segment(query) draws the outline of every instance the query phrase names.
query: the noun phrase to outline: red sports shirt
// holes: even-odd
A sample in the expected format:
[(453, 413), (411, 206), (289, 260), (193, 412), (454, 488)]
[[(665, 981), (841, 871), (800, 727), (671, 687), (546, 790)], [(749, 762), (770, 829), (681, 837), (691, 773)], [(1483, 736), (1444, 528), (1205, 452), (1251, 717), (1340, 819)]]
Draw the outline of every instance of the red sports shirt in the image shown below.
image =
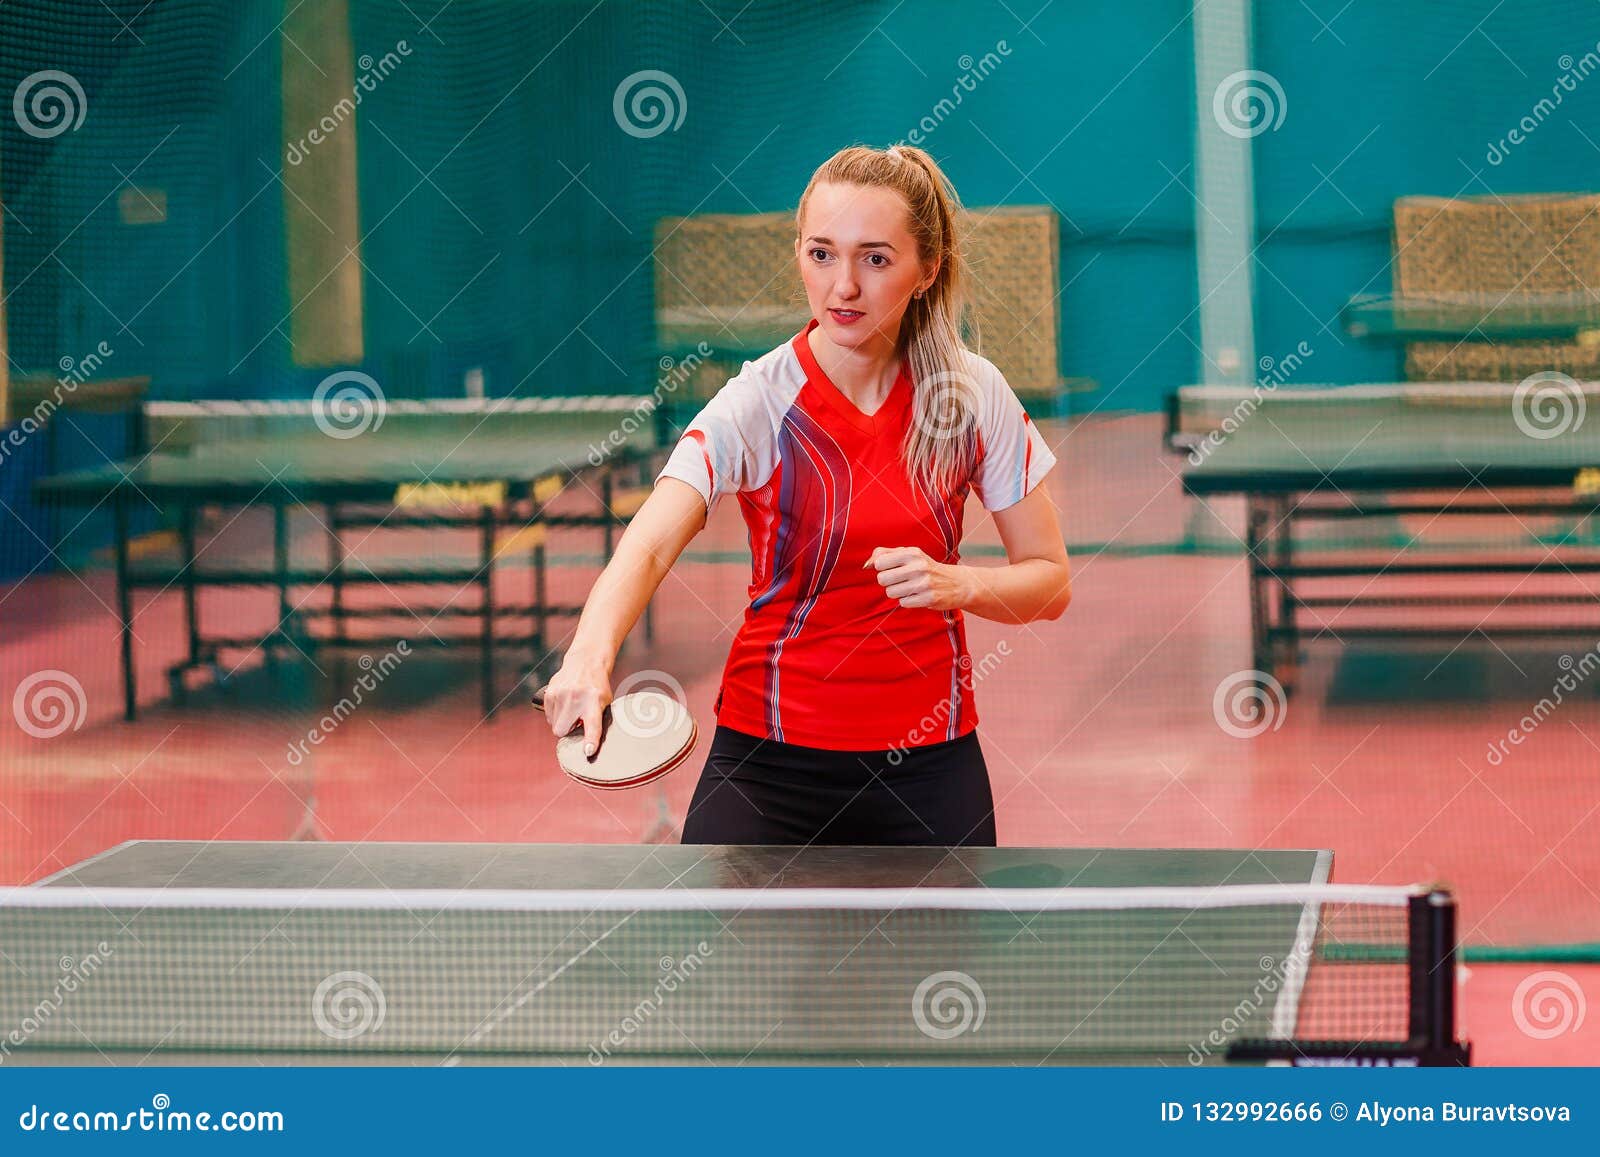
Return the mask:
[(748, 606), (727, 660), (717, 710), (719, 724), (750, 735), (830, 750), (880, 751), (942, 742), (966, 735), (977, 723), (962, 613), (903, 608), (885, 594), (867, 560), (876, 547), (919, 547), (935, 560), (958, 563), (965, 498), (973, 489), (988, 510), (999, 511), (1023, 499), (1056, 461), (998, 369), (976, 354), (968, 353), (970, 376), (979, 394), (978, 462), (971, 478), (954, 493), (931, 504), (908, 478), (901, 452), (912, 415), (912, 387), (904, 368), (880, 410), (867, 417), (842, 394), (819, 367), (806, 339), (814, 321), (790, 343), (744, 366), (693, 420), (661, 474), (695, 486), (711, 509), (724, 495), (738, 495), (754, 559)]

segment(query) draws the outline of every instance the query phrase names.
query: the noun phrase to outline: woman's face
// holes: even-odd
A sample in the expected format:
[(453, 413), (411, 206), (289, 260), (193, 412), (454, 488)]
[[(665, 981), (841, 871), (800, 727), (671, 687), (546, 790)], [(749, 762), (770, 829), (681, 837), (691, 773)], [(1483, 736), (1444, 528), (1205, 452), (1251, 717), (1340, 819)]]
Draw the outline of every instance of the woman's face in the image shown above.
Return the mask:
[(907, 226), (908, 208), (900, 194), (884, 188), (823, 183), (812, 189), (795, 249), (810, 308), (828, 339), (838, 346), (866, 351), (875, 347), (894, 348), (902, 319), (914, 291), (931, 283), (934, 270), (925, 268)]

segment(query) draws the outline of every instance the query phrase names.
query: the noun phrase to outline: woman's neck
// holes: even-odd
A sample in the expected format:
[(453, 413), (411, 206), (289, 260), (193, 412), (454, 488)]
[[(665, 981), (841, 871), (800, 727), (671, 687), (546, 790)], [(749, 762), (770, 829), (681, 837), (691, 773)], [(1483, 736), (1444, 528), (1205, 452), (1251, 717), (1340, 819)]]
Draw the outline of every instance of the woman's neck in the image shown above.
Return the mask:
[(829, 341), (819, 327), (811, 330), (807, 339), (818, 364), (841, 393), (859, 409), (870, 415), (887, 400), (899, 375), (900, 356), (892, 347), (886, 350), (879, 348), (863, 351), (842, 348)]

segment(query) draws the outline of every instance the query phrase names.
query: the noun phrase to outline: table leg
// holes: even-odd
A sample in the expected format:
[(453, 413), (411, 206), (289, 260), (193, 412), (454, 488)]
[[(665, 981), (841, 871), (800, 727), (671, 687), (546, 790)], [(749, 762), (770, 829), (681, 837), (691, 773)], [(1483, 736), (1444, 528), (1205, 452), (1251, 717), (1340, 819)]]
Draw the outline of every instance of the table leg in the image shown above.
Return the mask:
[(1256, 495), (1247, 495), (1247, 513), (1246, 538), (1249, 572), (1249, 599), (1252, 637), (1252, 661), (1255, 669), (1273, 674), (1273, 659), (1269, 637), (1271, 622), (1266, 588), (1269, 581), (1270, 565), (1263, 553), (1267, 547), (1263, 534), (1270, 531), (1270, 510), (1266, 500)]
[(1298, 507), (1299, 495), (1286, 495), (1279, 499), (1273, 512), (1275, 527), (1273, 532), (1276, 548), (1274, 564), (1278, 574), (1279, 602), (1279, 623), (1283, 633), (1281, 671), (1280, 678), (1288, 685), (1292, 685), (1296, 677), (1301, 657), (1297, 613), (1297, 600), (1294, 581), (1288, 574), (1293, 565), (1294, 512)]
[(547, 654), (548, 622), (547, 608), (548, 602), (546, 566), (547, 562), (545, 544), (541, 541), (534, 546), (531, 557), (534, 584), (533, 597), (533, 623), (532, 668), (536, 682), (543, 680)]
[(605, 563), (610, 563), (614, 544), (614, 471), (610, 465), (602, 466), (601, 484), (602, 488), (602, 521), (604, 529), (604, 550), (603, 555)]
[(287, 509), (284, 503), (276, 501), (273, 505), (274, 535), (274, 574), (278, 595), (278, 616), (274, 639), (267, 644), (265, 657), (268, 664), (274, 661), (276, 649), (288, 633), (288, 619), (290, 614), (288, 588), (289, 553), (287, 523)]
[(186, 504), (181, 507), (179, 514), (181, 553), (181, 569), (183, 576), (183, 590), (189, 666), (197, 666), (201, 661), (201, 644), (198, 618), (196, 569), (196, 510), (194, 506)]
[(330, 616), (334, 642), (341, 646), (347, 641), (344, 599), (343, 568), (346, 558), (342, 541), (342, 528), (339, 523), (340, 509), (337, 503), (329, 502), (325, 509), (325, 518), (328, 529), (328, 563), (331, 591), (331, 609)]
[(493, 714), (495, 703), (493, 676), (495, 612), (493, 598), (493, 570), (495, 539), (496, 511), (487, 505), (482, 512), (480, 524), (480, 561), (481, 619), (480, 657), (483, 713), (486, 719)]
[(125, 720), (132, 721), (137, 718), (137, 698), (133, 651), (131, 578), (129, 568), (129, 516), (126, 499), (119, 490), (113, 500), (115, 531), (115, 563), (117, 590)]

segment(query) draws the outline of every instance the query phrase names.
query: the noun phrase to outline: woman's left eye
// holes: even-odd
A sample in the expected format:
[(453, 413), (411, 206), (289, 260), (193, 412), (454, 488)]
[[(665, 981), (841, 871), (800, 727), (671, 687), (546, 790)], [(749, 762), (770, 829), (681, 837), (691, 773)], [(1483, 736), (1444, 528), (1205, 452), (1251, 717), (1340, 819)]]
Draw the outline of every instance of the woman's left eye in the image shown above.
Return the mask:
[(876, 263), (874, 267), (883, 268), (888, 264), (888, 259), (881, 254), (874, 253), (868, 255), (868, 261)]

